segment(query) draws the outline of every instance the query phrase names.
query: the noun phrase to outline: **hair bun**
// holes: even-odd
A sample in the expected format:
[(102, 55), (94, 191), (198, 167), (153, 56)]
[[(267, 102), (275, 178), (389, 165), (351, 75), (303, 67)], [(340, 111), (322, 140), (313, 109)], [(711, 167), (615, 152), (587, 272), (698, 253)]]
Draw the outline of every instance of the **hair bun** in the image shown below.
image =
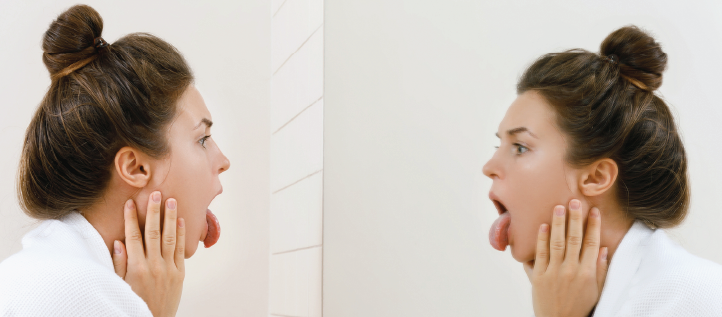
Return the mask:
[(57, 17), (57, 19), (53, 21), (44, 35), (42, 47), (44, 52), (43, 57), (43, 61), (52, 76), (64, 69), (75, 63), (90, 57), (95, 54), (94, 39), (102, 35), (103, 23), (102, 19), (98, 12), (86, 5), (77, 5), (68, 9)]
[(667, 55), (662, 50), (660, 44), (655, 41), (653, 37), (635, 26), (626, 26), (613, 32), (602, 42), (600, 53), (604, 56), (617, 55), (620, 66), (620, 74), (630, 80), (636, 86), (643, 89), (651, 91), (655, 90), (661, 86), (662, 82), (662, 76), (667, 64)]

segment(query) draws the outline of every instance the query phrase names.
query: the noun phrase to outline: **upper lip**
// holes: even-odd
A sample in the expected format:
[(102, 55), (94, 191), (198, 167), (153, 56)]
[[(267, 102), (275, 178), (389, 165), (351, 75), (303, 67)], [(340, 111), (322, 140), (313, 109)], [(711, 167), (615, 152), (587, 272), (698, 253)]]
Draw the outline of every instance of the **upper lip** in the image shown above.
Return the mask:
[(497, 195), (490, 191), (489, 194), (489, 198), (494, 204), (497, 210), (499, 215), (501, 215), (503, 213), (508, 211), (504, 204), (502, 203), (500, 199)]
[[(219, 195), (223, 192), (223, 188), (221, 187), (219, 191), (217, 193), (211, 200), (211, 202)], [(210, 202), (209, 203), (210, 205)]]

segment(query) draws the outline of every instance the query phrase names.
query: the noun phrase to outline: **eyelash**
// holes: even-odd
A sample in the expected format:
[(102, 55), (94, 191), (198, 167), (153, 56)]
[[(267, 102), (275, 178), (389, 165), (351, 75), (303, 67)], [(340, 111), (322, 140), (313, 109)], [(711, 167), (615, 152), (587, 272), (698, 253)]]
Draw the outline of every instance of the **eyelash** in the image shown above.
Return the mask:
[(205, 143), (211, 136), (212, 135), (207, 135), (205, 136), (198, 141), (201, 145), (202, 146), (204, 147), (202, 148), (207, 148), (205, 147)]
[[(517, 143), (512, 144), (517, 147), (517, 155), (520, 155), (528, 151), (529, 149), (527, 147)], [(521, 148), (522, 148), (526, 149), (522, 152), (520, 152)]]
[[(518, 155), (520, 155), (527, 152), (529, 150), (528, 147), (525, 146), (518, 143), (513, 143), (513, 146), (515, 146), (517, 150), (515, 154)], [(519, 153), (519, 150), (522, 148), (526, 149), (523, 152)], [(499, 146), (495, 146), (495, 149), (499, 149)]]

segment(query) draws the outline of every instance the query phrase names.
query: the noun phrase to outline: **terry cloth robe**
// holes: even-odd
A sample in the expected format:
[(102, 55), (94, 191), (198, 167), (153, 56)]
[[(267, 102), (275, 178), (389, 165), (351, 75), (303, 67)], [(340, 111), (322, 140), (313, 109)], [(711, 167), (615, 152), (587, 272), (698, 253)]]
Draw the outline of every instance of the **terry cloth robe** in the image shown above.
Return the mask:
[(0, 263), (0, 316), (80, 316), (97, 317), (134, 316), (153, 317), (147, 305), (131, 288), (127, 283), (115, 274), (111, 256), (101, 236), (89, 222), (79, 213), (74, 212), (58, 220), (45, 220), (35, 229), (26, 234), (22, 240), (23, 250), (17, 253)]
[[(662, 229), (649, 229), (642, 221), (636, 221), (624, 237), (612, 259), (602, 294), (594, 312), (593, 317), (705, 317), (722, 316), (722, 265), (693, 255), (671, 240)], [(710, 242), (710, 247), (722, 247), (722, 241)]]

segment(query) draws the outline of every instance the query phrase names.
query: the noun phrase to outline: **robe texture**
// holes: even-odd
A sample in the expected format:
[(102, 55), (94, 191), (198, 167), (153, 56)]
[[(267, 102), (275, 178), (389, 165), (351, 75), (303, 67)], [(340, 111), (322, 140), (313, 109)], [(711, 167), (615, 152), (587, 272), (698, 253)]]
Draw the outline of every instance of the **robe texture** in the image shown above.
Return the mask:
[(100, 234), (82, 215), (74, 212), (58, 220), (46, 220), (41, 222), (39, 226), (25, 235), (22, 240), (23, 249), (0, 263), (0, 316), (90, 316), (95, 317), (102, 316), (119, 317), (132, 316), (153, 317), (147, 305), (141, 298), (134, 293), (129, 285), (115, 274), (110, 254)]

